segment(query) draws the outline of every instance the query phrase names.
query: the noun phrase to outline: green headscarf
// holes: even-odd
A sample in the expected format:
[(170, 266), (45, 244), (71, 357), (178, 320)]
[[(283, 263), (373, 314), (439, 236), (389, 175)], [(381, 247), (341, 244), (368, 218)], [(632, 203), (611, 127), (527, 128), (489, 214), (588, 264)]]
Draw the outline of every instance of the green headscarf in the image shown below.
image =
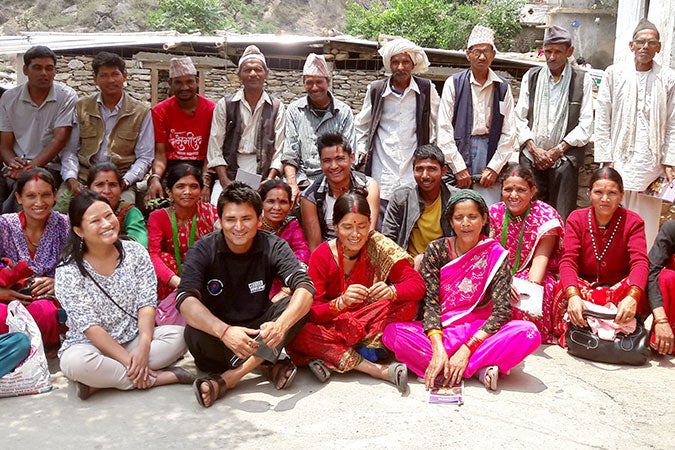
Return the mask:
[[(480, 232), (488, 237), (490, 229), (489, 222), (489, 209), (483, 197), (475, 191), (470, 189), (463, 189), (452, 195), (445, 209), (444, 214), (449, 223), (452, 224), (452, 217), (456, 204), (457, 204), (463, 201), (470, 200), (474, 201), (478, 206), (479, 211), (482, 216), (487, 216), (488, 220)], [(454, 227), (453, 230), (453, 235), (454, 234)]]

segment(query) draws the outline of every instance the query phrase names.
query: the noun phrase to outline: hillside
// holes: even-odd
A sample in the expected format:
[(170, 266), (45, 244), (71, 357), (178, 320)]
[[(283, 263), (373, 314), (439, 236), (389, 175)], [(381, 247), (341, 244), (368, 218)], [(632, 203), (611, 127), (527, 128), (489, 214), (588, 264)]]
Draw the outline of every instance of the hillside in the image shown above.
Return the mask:
[[(147, 12), (157, 9), (158, 0), (101, 0), (97, 1), (55, 0), (3, 0), (3, 7), (0, 11), (0, 35), (12, 35), (22, 31), (117, 32), (128, 32), (149, 31), (146, 21)], [(333, 34), (343, 26), (345, 18), (344, 11), (346, 0), (240, 0), (236, 2), (223, 0), (231, 9), (240, 8), (231, 17), (244, 32), (253, 32), (260, 31), (315, 35)], [(361, 0), (357, 3), (366, 4), (370, 2)]]

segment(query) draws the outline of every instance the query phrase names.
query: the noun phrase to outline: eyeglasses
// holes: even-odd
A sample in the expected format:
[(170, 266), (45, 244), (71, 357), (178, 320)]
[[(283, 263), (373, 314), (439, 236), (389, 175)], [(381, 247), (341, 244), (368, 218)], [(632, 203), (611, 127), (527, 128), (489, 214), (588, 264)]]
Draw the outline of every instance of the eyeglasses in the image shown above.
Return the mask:
[(632, 41), (634, 45), (640, 48), (644, 47), (645, 43), (649, 48), (656, 48), (660, 45), (660, 41), (656, 40), (655, 40), (636, 39)]
[(473, 49), (468, 52), (471, 56), (478, 57), (480, 57), (480, 55), (483, 55), (487, 57), (489, 56), (493, 53), (493, 49), (489, 48), (487, 49), (482, 49), (484, 50), (478, 49)]

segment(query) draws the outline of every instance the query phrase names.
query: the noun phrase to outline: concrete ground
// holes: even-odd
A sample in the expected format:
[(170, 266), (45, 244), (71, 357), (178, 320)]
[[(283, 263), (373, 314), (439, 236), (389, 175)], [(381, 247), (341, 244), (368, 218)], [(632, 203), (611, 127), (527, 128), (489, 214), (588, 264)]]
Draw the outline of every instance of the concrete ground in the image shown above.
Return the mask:
[[(675, 449), (675, 357), (656, 357), (643, 367), (612, 366), (576, 359), (557, 346), (543, 346), (506, 376), (501, 376), (497, 393), (488, 392), (476, 379), (466, 381), (464, 406), (429, 404), (424, 385), (411, 377), (410, 394), (402, 398), (393, 386), (358, 373), (336, 374), (325, 384), (319, 383), (307, 368), (301, 368), (291, 388), (286, 391), (278, 391), (260, 375), (251, 374), (211, 408), (203, 409), (196, 401), (191, 386), (177, 385), (133, 392), (104, 391), (83, 402), (77, 398), (75, 386), (62, 375), (55, 360), (50, 363), (55, 390), (41, 395), (2, 399), (3, 432), (0, 449), (74, 448), (80, 449), (135, 448), (325, 448), (482, 448), (548, 448)], [(195, 370), (190, 356), (178, 363), (188, 369)]]

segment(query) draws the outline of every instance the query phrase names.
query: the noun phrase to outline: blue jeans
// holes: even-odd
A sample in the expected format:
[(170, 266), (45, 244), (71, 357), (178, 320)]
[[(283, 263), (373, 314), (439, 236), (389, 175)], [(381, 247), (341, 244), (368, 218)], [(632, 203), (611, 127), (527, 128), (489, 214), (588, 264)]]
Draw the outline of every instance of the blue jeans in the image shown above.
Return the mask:
[(1, 377), (12, 371), (17, 366), (30, 354), (30, 338), (26, 335), (22, 333), (7, 333), (0, 335), (0, 377)]

